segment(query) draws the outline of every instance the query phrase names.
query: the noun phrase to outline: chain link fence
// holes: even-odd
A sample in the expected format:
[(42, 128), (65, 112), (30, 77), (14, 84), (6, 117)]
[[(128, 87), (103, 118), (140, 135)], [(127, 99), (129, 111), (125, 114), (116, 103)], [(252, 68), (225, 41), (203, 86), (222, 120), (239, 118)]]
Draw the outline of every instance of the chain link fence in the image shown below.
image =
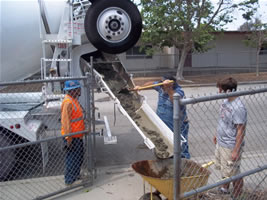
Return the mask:
[[(65, 169), (66, 149), (65, 136), (61, 136), (61, 116), (60, 107), (65, 95), (59, 93), (50, 95), (50, 91), (43, 89), (43, 85), (55, 85), (48, 88), (64, 88), (63, 81), (75, 79), (53, 79), (38, 81), (29, 81), (6, 84), (1, 83), (0, 102), (0, 169), (1, 173), (0, 188), (0, 196), (4, 199), (42, 199), (80, 186), (91, 185), (96, 175), (95, 170), (95, 134), (87, 134), (95, 132), (93, 97), (90, 77), (79, 77), (80, 81), (84, 87), (80, 98), (80, 102), (84, 108), (86, 127), (85, 131), (78, 132), (70, 135), (84, 134), (83, 139), (84, 155), (80, 175), (72, 185), (65, 185), (64, 173)], [(191, 97), (180, 101), (182, 105), (187, 105), (187, 109), (189, 121), (189, 149), (191, 156), (191, 161), (185, 161), (181, 169), (182, 179), (187, 178), (186, 182), (181, 181), (183, 188), (181, 192), (186, 197), (205, 200), (218, 199), (232, 199), (233, 186), (231, 185), (229, 194), (219, 194), (217, 188), (226, 183), (242, 177), (245, 181), (241, 199), (248, 200), (266, 200), (267, 180), (266, 175), (267, 153), (266, 129), (267, 115), (267, 88), (259, 88), (239, 91), (235, 93), (213, 95), (198, 97)], [(238, 95), (246, 107), (248, 115), (245, 140), (245, 146), (241, 163), (241, 174), (223, 179), (219, 171), (215, 169), (215, 165), (208, 166), (204, 171), (201, 165), (215, 161), (213, 137), (216, 133), (218, 122), (220, 106), (229, 95)], [(168, 190), (173, 191), (171, 185), (163, 184)], [(172, 168), (170, 168), (166, 177), (171, 176)], [(167, 197), (172, 198), (172, 192)]]
[[(63, 78), (59, 79), (36, 80), (8, 83), (1, 83), (0, 98), (0, 193), (1, 199), (42, 199), (80, 186), (91, 185), (95, 176), (95, 155), (93, 154), (95, 146), (95, 134), (90, 134), (95, 130), (93, 125), (94, 121), (93, 99), (90, 76), (78, 78), (83, 87), (79, 101), (82, 106), (85, 126), (81, 131), (77, 126), (74, 133), (61, 136), (61, 104), (66, 94), (59, 93), (64, 87), (64, 82), (68, 80), (72, 80), (77, 78)], [(69, 135), (73, 139), (68, 146), (65, 137)], [(82, 148), (78, 152), (74, 149), (77, 141)], [(67, 182), (67, 176), (72, 178), (71, 182)], [(57, 88), (57, 92), (51, 91)], [(44, 84), (47, 86), (45, 90)], [(75, 107), (79, 104), (75, 103)], [(76, 152), (75, 156), (73, 152)]]
[[(234, 199), (233, 188), (231, 184), (228, 192), (223, 194), (219, 189), (224, 184), (243, 178), (244, 182), (243, 190), (238, 199), (247, 200), (263, 200), (267, 198), (267, 175), (266, 171), (267, 167), (267, 145), (266, 133), (267, 111), (267, 87), (264, 88), (250, 89), (229, 93), (183, 99), (179, 100), (181, 105), (187, 105), (187, 110), (190, 122), (189, 135), (189, 150), (191, 154), (191, 160), (203, 166), (208, 163), (212, 165), (215, 160), (215, 150), (216, 146), (212, 138), (216, 135), (221, 106), (226, 98), (239, 96), (240, 100), (244, 103), (247, 110), (247, 120), (245, 138), (245, 145), (243, 151), (241, 162), (241, 173), (235, 176), (229, 177), (223, 177), (215, 165), (206, 166), (209, 172), (199, 170), (192, 168), (189, 171), (194, 173), (190, 175), (192, 179), (191, 185), (189, 184), (181, 193), (185, 192), (184, 197), (195, 195), (194, 199)], [(182, 177), (181, 185), (183, 182), (183, 174), (187, 174), (188, 168), (184, 168), (182, 163), (181, 172)], [(198, 176), (204, 176), (198, 181), (192, 181)]]

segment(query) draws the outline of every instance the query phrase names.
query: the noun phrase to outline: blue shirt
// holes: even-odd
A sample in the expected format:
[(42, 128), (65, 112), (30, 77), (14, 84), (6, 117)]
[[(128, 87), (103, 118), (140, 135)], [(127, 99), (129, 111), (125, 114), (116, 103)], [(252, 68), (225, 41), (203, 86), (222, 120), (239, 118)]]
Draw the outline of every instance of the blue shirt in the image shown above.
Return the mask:
[[(166, 125), (173, 131), (173, 104), (168, 94), (168, 93), (165, 92), (161, 86), (157, 86), (153, 88), (159, 93), (158, 100), (157, 110), (156, 112), (157, 114)], [(180, 86), (176, 83), (175, 88), (175, 93), (177, 93), (182, 97), (180, 98), (184, 98), (184, 92)], [(182, 122), (184, 122), (187, 118), (186, 106), (181, 106), (182, 118)], [(159, 82), (155, 82), (155, 84), (157, 83)]]

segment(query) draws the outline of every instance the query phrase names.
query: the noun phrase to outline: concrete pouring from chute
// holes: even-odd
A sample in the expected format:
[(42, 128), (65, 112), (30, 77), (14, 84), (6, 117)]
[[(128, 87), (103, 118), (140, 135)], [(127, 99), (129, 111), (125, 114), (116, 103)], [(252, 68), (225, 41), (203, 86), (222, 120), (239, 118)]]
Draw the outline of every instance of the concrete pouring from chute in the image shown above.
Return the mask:
[[(105, 74), (101, 74), (96, 70), (100, 67), (98, 66), (94, 68), (94, 74), (97, 80), (98, 84), (103, 86), (106, 90), (109, 95), (115, 102), (118, 108), (123, 115), (127, 117), (127, 118), (135, 128), (142, 137), (146, 146), (150, 149), (154, 149), (157, 157), (162, 158), (167, 158), (173, 156), (173, 133), (159, 117), (149, 105), (146, 100), (146, 97), (139, 95), (137, 92), (133, 91), (128, 94), (119, 94), (118, 91), (126, 85), (114, 83), (115, 78), (109, 81), (107, 76), (105, 78)], [(134, 109), (134, 114), (132, 111), (132, 105), (130, 110), (126, 104), (135, 104), (137, 100), (137, 105), (140, 102), (140, 106)], [(123, 69), (123, 75), (116, 79), (116, 81), (121, 82), (126, 81), (119, 79), (124, 76), (129, 76), (127, 72)], [(127, 79), (127, 85), (133, 86), (134, 84), (131, 78)], [(123, 68), (122, 64), (118, 61), (116, 68), (121, 67)], [(186, 142), (185, 138), (181, 135), (181, 143)], [(134, 103), (126, 101), (133, 100)], [(116, 71), (115, 74), (121, 74)], [(118, 88), (112, 86), (115, 84)], [(110, 68), (114, 69), (111, 65)], [(118, 87), (119, 84), (121, 88)], [(108, 83), (112, 83), (112, 85)], [(125, 101), (128, 103), (123, 102)]]

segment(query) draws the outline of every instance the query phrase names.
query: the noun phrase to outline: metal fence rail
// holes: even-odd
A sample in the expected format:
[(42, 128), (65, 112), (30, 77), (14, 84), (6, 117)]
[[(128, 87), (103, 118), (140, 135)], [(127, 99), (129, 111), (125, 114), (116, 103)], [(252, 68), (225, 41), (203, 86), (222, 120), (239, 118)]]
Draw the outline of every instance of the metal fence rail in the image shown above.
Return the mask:
[[(215, 160), (215, 146), (213, 139), (216, 133), (216, 129), (218, 125), (219, 111), (221, 105), (226, 98), (238, 96), (245, 105), (248, 112), (245, 139), (245, 147), (242, 155), (241, 168), (241, 174), (236, 176), (223, 179), (218, 169), (217, 171), (214, 165), (208, 167), (210, 174), (207, 182), (203, 184), (201, 188), (196, 187), (188, 186), (188, 188), (183, 195), (184, 198), (193, 195), (197, 199), (201, 199), (205, 200), (210, 199), (232, 199), (233, 193), (233, 186), (230, 186), (230, 194), (220, 194), (217, 187), (230, 182), (238, 178), (244, 177), (244, 185), (241, 197), (244, 200), (262, 200), (267, 198), (267, 181), (266, 177), (267, 151), (266, 127), (267, 117), (267, 87), (264, 88), (249, 89), (230, 93), (198, 97), (194, 98), (194, 97), (179, 100), (179, 105), (186, 105), (190, 123), (189, 134), (189, 150), (191, 154), (191, 159), (197, 163), (204, 164)], [(183, 169), (181, 173), (183, 175)]]
[[(80, 186), (91, 185), (95, 176), (95, 158), (93, 153), (95, 145), (93, 119), (94, 112), (92, 108), (93, 99), (91, 84), (91, 78), (89, 75), (85, 77), (77, 77), (54, 79), (25, 81), (5, 83), (1, 83), (2, 90), (0, 90), (0, 197), (6, 200), (13, 199), (42, 199)], [(61, 134), (61, 103), (65, 95), (60, 92), (64, 86), (64, 81), (78, 79), (84, 85), (80, 101), (84, 110), (86, 129), (82, 131), (63, 136)], [(64, 177), (66, 161), (66, 144), (64, 141), (65, 136), (73, 136), (83, 134), (83, 161), (80, 174), (75, 183), (69, 186), (65, 185)], [(52, 90), (44, 89), (44, 85), (48, 86)]]

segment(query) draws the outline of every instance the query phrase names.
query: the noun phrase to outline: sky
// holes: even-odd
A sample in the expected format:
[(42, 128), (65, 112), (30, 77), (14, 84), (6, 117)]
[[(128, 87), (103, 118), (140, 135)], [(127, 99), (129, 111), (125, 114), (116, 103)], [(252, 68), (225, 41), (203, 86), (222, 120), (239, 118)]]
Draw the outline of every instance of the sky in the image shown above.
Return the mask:
[[(242, 16), (242, 13), (239, 11), (235, 11), (233, 14), (233, 16), (237, 19), (230, 23), (226, 25), (228, 26), (225, 26), (225, 29), (229, 31), (232, 30), (238, 30), (238, 29), (245, 21)], [(267, 0), (258, 0), (259, 1), (259, 5), (258, 12), (256, 15), (259, 19), (260, 18), (263, 23), (267, 23)], [(233, 2), (237, 4), (238, 3), (242, 2), (242, 0), (233, 0)], [(211, 0), (215, 5), (217, 3), (221, 0)], [(134, 0), (134, 2), (140, 2), (140, 0)]]
[[(245, 21), (242, 16), (242, 13), (237, 11), (236, 10), (233, 14), (236, 19), (236, 20), (231, 23), (229, 23), (226, 27), (225, 25), (225, 29), (230, 31), (231, 30), (237, 30)], [(267, 0), (259, 0), (259, 6), (257, 14), (256, 12), (256, 17), (258, 17), (263, 23), (267, 23)], [(235, 3), (239, 3), (242, 1), (240, 0), (234, 0)], [(218, 0), (211, 0), (214, 2), (218, 2)]]
[[(233, 14), (236, 19), (231, 23), (230, 23), (226, 26), (225, 27), (226, 30), (237, 30), (245, 21), (242, 17), (242, 13), (237, 11), (236, 10)], [(267, 23), (267, 0), (257, 0), (259, 1), (259, 5), (258, 12), (256, 16), (261, 19), (261, 20), (263, 23)], [(7, 0), (10, 1), (39, 1), (37, 0)], [(67, 1), (65, 0), (44, 0), (45, 2), (48, 1)], [(238, 3), (242, 2), (242, 0), (233, 0), (234, 3)], [(220, 1), (218, 0), (210, 0), (215, 4)], [(139, 0), (132, 0), (137, 3), (141, 1)], [(0, 2), (3, 1), (8, 1), (6, 0), (0, 0)]]

